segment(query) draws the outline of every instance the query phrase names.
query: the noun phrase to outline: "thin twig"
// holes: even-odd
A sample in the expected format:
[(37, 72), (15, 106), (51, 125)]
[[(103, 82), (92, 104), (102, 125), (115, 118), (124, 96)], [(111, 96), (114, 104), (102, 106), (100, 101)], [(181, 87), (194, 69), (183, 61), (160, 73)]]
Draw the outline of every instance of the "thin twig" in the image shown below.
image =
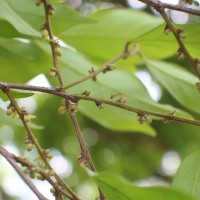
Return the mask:
[[(56, 52), (56, 46), (59, 44), (56, 42), (54, 42), (54, 36), (53, 31), (51, 26), (51, 22), (48, 7), (49, 9), (49, 5), (48, 0), (43, 0), (44, 8), (45, 12), (46, 24), (49, 35), (50, 42), (54, 67), (56, 70), (56, 74), (58, 77), (61, 89), (65, 95), (69, 95), (66, 93), (68, 92), (63, 89), (64, 85), (64, 83), (61, 72), (60, 73), (60, 68)], [(73, 112), (69, 112), (70, 118), (73, 124), (75, 131), (76, 134), (79, 141), (84, 141), (82, 137), (79, 125), (77, 121), (76, 117)], [(84, 160), (86, 161), (86, 167), (87, 165), (91, 166), (92, 160), (92, 159), (88, 150), (84, 142), (82, 142), (80, 146), (81, 152), (81, 156), (82, 156), (88, 159)], [(70, 110), (71, 110), (72, 104), (68, 98), (65, 98), (65, 106)], [(106, 199), (100, 189), (100, 199), (102, 200)], [(94, 166), (90, 169), (95, 169)]]
[[(8, 88), (5, 89), (5, 86), (3, 90), (5, 94), (6, 94), (10, 101), (13, 107), (14, 107), (18, 114), (28, 135), (28, 136), (31, 140), (35, 146), (38, 152), (38, 153), (42, 159), (46, 166), (49, 170), (53, 170), (53, 169), (49, 163), (44, 153), (44, 151), (41, 147), (38, 141), (35, 137), (28, 125), (28, 124), (24, 119), (24, 115), (22, 113), (20, 108)], [(75, 200), (80, 200), (67, 184), (55, 173), (54, 177), (56, 178), (60, 185), (62, 185), (72, 196)]]
[(183, 12), (194, 15), (200, 16), (200, 10), (198, 10), (190, 8), (184, 7), (185, 6), (173, 5), (168, 3), (164, 3), (160, 1), (156, 0), (137, 0), (144, 3), (152, 7), (157, 10), (158, 6), (160, 6), (165, 9), (175, 10)]
[(77, 102), (77, 100), (84, 100), (91, 101), (97, 103), (102, 103), (117, 107), (122, 108), (122, 109), (137, 113), (145, 113), (150, 115), (159, 117), (165, 119), (173, 120), (174, 121), (181, 122), (189, 124), (194, 124), (192, 125), (200, 126), (200, 121), (192, 120), (174, 116), (169, 114), (164, 114), (140, 109), (130, 106), (117, 102), (109, 100), (101, 99), (96, 99), (98, 98), (83, 95), (73, 94), (75, 95), (66, 94), (65, 92), (61, 91), (56, 88), (52, 88), (36, 86), (28, 86), (20, 84), (13, 84), (5, 82), (0, 82), (0, 89), (4, 90), (6, 85), (7, 90), (8, 89), (17, 89), (28, 90), (33, 91), (30, 89), (34, 88), (33, 92), (34, 91), (38, 91), (40, 92), (52, 94), (56, 96), (62, 97), (66, 99), (73, 100), (71, 101)]
[(129, 41), (125, 47), (125, 51), (121, 54), (115, 57), (109, 61), (105, 63), (102, 67), (94, 71), (83, 78), (68, 85), (63, 87), (63, 89), (68, 89), (72, 87), (85, 81), (95, 77), (99, 74), (106, 71), (107, 70), (109, 70), (109, 67), (113, 64), (119, 60), (124, 59), (128, 58), (127, 57), (135, 55), (138, 51), (139, 50), (139, 46), (137, 43), (134, 48), (130, 50), (128, 49), (128, 45), (130, 44)]
[(16, 156), (15, 155), (9, 152), (4, 148), (1, 145), (0, 148), (0, 153), (12, 166), (17, 172), (19, 175), (24, 181), (27, 185), (35, 194), (38, 198), (40, 200), (49, 200), (41, 194), (37, 189), (34, 184), (33, 184), (22, 170), (17, 164), (16, 159), (15, 160)]
[(190, 9), (178, 6), (175, 6), (168, 4), (163, 3), (157, 0), (152, 0), (154, 1), (148, 0), (138, 0), (152, 7), (160, 13), (162, 17), (165, 21), (167, 25), (167, 27), (171, 30), (174, 35), (175, 39), (176, 38), (178, 45), (179, 43), (180, 50), (189, 61), (193, 68), (195, 72), (199, 79), (200, 81), (200, 72), (197, 68), (197, 66), (195, 60), (191, 55), (185, 46), (179, 34), (178, 30), (177, 30), (169, 19), (165, 12), (165, 8), (168, 8), (176, 10), (178, 9), (183, 12), (190, 11), (192, 11), (191, 15), (196, 13), (196, 14), (200, 15), (200, 11)]
[(97, 104), (105, 104), (121, 108), (125, 110), (133, 112), (139, 114), (137, 115), (144, 114), (144, 115), (146, 114), (157, 117), (167, 120), (175, 121), (193, 125), (200, 126), (200, 121), (193, 120), (187, 119), (180, 117), (175, 116), (174, 117), (173, 112), (169, 114), (164, 114), (156, 112), (145, 110), (137, 108), (130, 106), (127, 105), (122, 103), (109, 100), (102, 99), (98, 99), (93, 97), (82, 95), (73, 95), (73, 97), (77, 98), (79, 100), (85, 100), (95, 102)]

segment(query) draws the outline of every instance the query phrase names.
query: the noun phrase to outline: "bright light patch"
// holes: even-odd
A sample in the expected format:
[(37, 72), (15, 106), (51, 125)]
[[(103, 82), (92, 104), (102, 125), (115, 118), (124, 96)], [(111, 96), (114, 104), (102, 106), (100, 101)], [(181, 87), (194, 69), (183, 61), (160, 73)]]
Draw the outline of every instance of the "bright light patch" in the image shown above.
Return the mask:
[(160, 0), (161, 2), (170, 4), (177, 5), (179, 2), (179, 0)]
[(97, 193), (97, 192), (91, 184), (85, 183), (87, 184), (83, 184), (79, 186), (78, 191), (78, 196), (82, 197), (80, 198), (86, 200), (96, 199)]
[(138, 79), (143, 83), (152, 99), (156, 101), (158, 101), (160, 99), (161, 95), (161, 90), (159, 86), (153, 81), (150, 74), (146, 71), (139, 71), (135, 74)]
[(146, 8), (147, 5), (143, 3), (138, 1), (139, 0), (127, 0), (127, 5), (128, 3), (129, 7), (136, 9), (142, 9)]
[(180, 157), (177, 153), (173, 151), (171, 151), (167, 152), (163, 157), (162, 160), (161, 169), (161, 173), (163, 173), (163, 174), (168, 176), (172, 176), (176, 173), (178, 168), (180, 165), (181, 161)]
[(45, 76), (43, 75), (45, 74), (39, 74), (39, 75), (35, 77), (28, 82), (28, 85), (41, 86), (46, 87), (50, 87), (51, 86), (49, 82)]
[(186, 13), (178, 11), (177, 11), (174, 10), (170, 11), (170, 17), (173, 22), (177, 24), (183, 24), (187, 23), (188, 19), (189, 19), (189, 15)]
[(64, 156), (59, 155), (58, 156), (54, 156), (50, 163), (52, 167), (56, 172), (59, 175), (64, 178), (67, 177), (69, 177), (71, 175), (73, 168), (73, 166), (70, 160), (63, 157)]
[(85, 129), (82, 131), (82, 133), (84, 136), (87, 146), (91, 146), (95, 145), (98, 141), (99, 137), (97, 132), (93, 129), (89, 128)]
[(134, 183), (139, 186), (144, 187), (158, 186), (159, 184), (159, 186), (162, 185), (166, 185), (167, 183), (166, 181), (161, 178), (156, 176), (151, 176), (153, 177), (150, 177), (146, 179), (139, 180), (135, 182)]

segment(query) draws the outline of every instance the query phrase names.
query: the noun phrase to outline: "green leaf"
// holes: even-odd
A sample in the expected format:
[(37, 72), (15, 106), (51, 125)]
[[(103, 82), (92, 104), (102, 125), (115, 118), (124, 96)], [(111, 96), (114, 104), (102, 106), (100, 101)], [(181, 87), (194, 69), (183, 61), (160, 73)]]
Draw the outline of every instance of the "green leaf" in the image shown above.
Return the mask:
[(148, 68), (155, 77), (168, 91), (179, 103), (188, 109), (198, 113), (200, 112), (200, 96), (198, 91), (195, 86), (195, 83), (199, 80), (193, 75), (180, 66), (176, 64), (166, 62), (158, 61), (147, 60), (146, 64)]
[(108, 174), (102, 174), (94, 177), (96, 181), (98, 186), (100, 187), (107, 198), (109, 200), (159, 200), (163, 199), (170, 200), (179, 200), (177, 199), (186, 200), (194, 200), (193, 198), (188, 195), (185, 194), (170, 187), (163, 187), (159, 186), (155, 187), (138, 187), (124, 181), (118, 177)]
[[(34, 95), (34, 93), (22, 91), (17, 90), (15, 91), (16, 90), (11, 90), (11, 92), (14, 98), (17, 99), (22, 98), (26, 98)], [(3, 101), (6, 101), (10, 99), (8, 98), (7, 95), (4, 94), (2, 90), (0, 90), (0, 99), (1, 97)]]
[(49, 70), (52, 65), (50, 58), (49, 60), (50, 55), (48, 55), (42, 50), (33, 42), (30, 41), (27, 43), (14, 39), (10, 40), (10, 39), (1, 38), (0, 36), (0, 69), (2, 69), (0, 75), (0, 79), (1, 81), (22, 83), (26, 82), (35, 76), (41, 73), (43, 73)]
[[(152, 59), (162, 59), (170, 56), (176, 54), (177, 51), (179, 47), (177, 42), (174, 36), (171, 32), (167, 35), (164, 34), (164, 30), (165, 24), (162, 24), (149, 31), (148, 31), (143, 35), (139, 36), (139, 37), (134, 39), (133, 42), (138, 42), (140, 45), (140, 49), (143, 54), (148, 57)], [(200, 29), (199, 24), (187, 24), (183, 25), (177, 25), (176, 28), (179, 29), (183, 29), (186, 34), (186, 38), (183, 41), (188, 51), (195, 57), (200, 57), (200, 51), (199, 47), (200, 43), (200, 34), (199, 36)], [(159, 52), (160, 53), (155, 53), (155, 52)]]
[(200, 199), (200, 151), (195, 151), (189, 155), (184, 159), (175, 176), (173, 181), (172, 186), (186, 192), (191, 195), (195, 197), (198, 200)]
[[(2, 36), (6, 36), (6, 37), (10, 36), (14, 37), (19, 36), (21, 35), (19, 34), (17, 34), (16, 31), (22, 34), (30, 36), (39, 36), (40, 34), (34, 28), (33, 29), (29, 23), (28, 23), (21, 17), (19, 15), (12, 7), (9, 3), (8, 1), (0, 0), (0, 23), (2, 31), (0, 31), (0, 35)], [(21, 2), (18, 3), (22, 6), (24, 4)], [(9, 24), (5, 22), (5, 19), (8, 23), (9, 21)], [(14, 29), (14, 32), (10, 32), (13, 31)], [(27, 8), (26, 8), (27, 10), (29, 9)], [(15, 36), (15, 33), (17, 35)], [(16, 5), (16, 0), (15, 3)]]
[[(115, 70), (109, 73), (99, 75), (96, 82), (89, 80), (74, 87), (69, 89), (69, 93), (76, 93), (80, 94), (86, 90), (90, 90), (93, 97), (104, 99), (109, 99), (110, 95), (119, 92), (128, 99), (128, 105), (138, 108), (146, 110), (150, 110), (154, 111), (168, 114), (176, 110), (178, 116), (186, 117), (187, 118), (191, 118), (191, 116), (184, 112), (167, 105), (162, 105), (153, 101), (149, 96), (143, 84), (133, 75), (121, 70)], [(80, 110), (83, 114), (99, 123), (104, 126), (113, 130), (137, 131), (154, 135), (155, 133), (152, 128), (146, 125), (140, 125), (136, 114), (131, 112), (125, 111), (119, 108), (103, 105), (104, 109), (99, 110), (95, 104), (91, 102), (80, 101)], [(63, 49), (63, 55), (61, 59), (63, 66), (65, 66), (62, 70), (63, 77), (66, 84), (69, 84), (82, 78), (88, 74), (88, 70), (94, 65), (78, 53), (75, 53), (66, 49)], [(113, 100), (114, 102), (117, 98)]]
[[(124, 49), (125, 44), (130, 40), (144, 34), (145, 33), (161, 24), (161, 20), (143, 12), (139, 11), (135, 11), (131, 9), (114, 9), (108, 10), (100, 11), (88, 17), (97, 23), (93, 23), (81, 25), (71, 28), (59, 34), (60, 38), (68, 44), (70, 44), (86, 54), (95, 61), (105, 61), (115, 56), (120, 54)], [(138, 24), (138, 19), (141, 19), (139, 23)]]
[[(35, 1), (19, 0), (14, 0), (16, 1), (11, 0), (3, 1), (5, 0), (0, 0), (0, 18), (7, 21), (8, 22), (20, 33), (26, 34), (27, 35), (40, 37), (40, 32), (39, 34), (40, 26), (44, 23), (45, 17), (44, 9), (42, 3), (41, 6), (35, 6)], [(91, 20), (81, 16), (76, 12), (66, 6), (66, 4), (57, 3), (55, 6), (55, 13), (51, 19), (53, 31), (55, 35), (56, 34), (68, 28), (78, 24), (89, 22), (91, 22)], [(10, 27), (3, 31), (6, 33), (10, 33), (6, 36), (14, 36), (15, 33), (11, 34), (9, 31), (11, 30), (11, 27)]]

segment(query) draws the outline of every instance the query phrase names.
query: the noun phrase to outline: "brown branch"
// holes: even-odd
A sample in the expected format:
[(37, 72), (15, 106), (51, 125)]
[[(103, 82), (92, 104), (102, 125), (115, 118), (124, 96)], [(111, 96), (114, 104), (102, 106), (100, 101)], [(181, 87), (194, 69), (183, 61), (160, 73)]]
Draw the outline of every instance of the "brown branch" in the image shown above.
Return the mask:
[[(138, 0), (152, 7), (158, 11), (165, 21), (167, 25), (167, 29), (168, 27), (172, 32), (179, 45), (180, 49), (179, 49), (189, 61), (192, 66), (192, 67), (199, 79), (200, 81), (200, 72), (197, 67), (196, 61), (195, 60), (191, 55), (185, 46), (180, 36), (179, 30), (176, 29), (166, 14), (164, 9), (165, 9), (167, 5), (169, 5), (171, 4), (166, 4), (156, 0), (152, 1), (146, 0)], [(182, 10), (179, 10), (183, 12), (185, 11), (189, 11), (185, 8), (184, 10), (182, 7), (176, 6), (171, 5), (172, 6), (167, 6), (171, 8), (172, 9), (178, 8)], [(200, 15), (200, 11), (198, 10), (199, 15)], [(190, 10), (192, 10), (193, 9), (189, 9)], [(195, 13), (190, 13), (193, 14)]]
[[(46, 166), (49, 170), (53, 170), (53, 169), (49, 163), (44, 153), (44, 151), (40, 145), (38, 141), (35, 137), (33, 133), (29, 127), (27, 122), (25, 121), (24, 116), (21, 110), (11, 93), (8, 87), (6, 89), (4, 86), (3, 91), (6, 94), (10, 101), (13, 107), (14, 107), (20, 118), (26, 131), (28, 136), (31, 140), (35, 146), (38, 152), (38, 153), (42, 159)], [(54, 176), (59, 183), (61, 185), (66, 189), (75, 200), (80, 200), (67, 184), (55, 173), (55, 175)]]
[[(50, 18), (49, 9), (50, 3), (49, 5), (48, 0), (43, 0), (44, 7), (45, 13), (46, 24), (49, 36), (52, 54), (53, 61), (54, 65), (54, 69), (56, 69), (56, 74), (58, 77), (61, 89), (62, 89), (62, 91), (65, 95), (65, 96), (69, 95), (66, 93), (68, 92), (63, 89), (64, 85), (64, 83), (61, 72), (60, 73), (60, 68), (57, 56), (58, 56), (58, 52), (56, 52), (56, 48), (57, 48), (59, 44), (58, 43), (54, 41), (54, 36), (53, 31), (51, 26), (51, 22)], [(84, 142), (80, 142), (83, 141), (84, 141), (82, 137), (78, 122), (77, 121), (76, 117), (73, 112), (71, 112), (73, 106), (69, 99), (65, 97), (65, 105), (66, 107), (69, 111), (70, 118), (73, 124), (75, 131), (76, 134), (80, 144), (81, 154), (81, 156), (85, 156), (86, 158), (86, 163), (85, 163), (87, 168), (88, 167), (87, 165), (92, 166), (91, 163), (92, 163), (92, 159), (88, 150)], [(99, 188), (100, 194), (100, 199), (102, 200), (106, 199), (105, 198), (103, 194)], [(93, 164), (92, 170), (95, 169)], [(61, 56), (61, 53), (59, 53), (59, 56)], [(76, 195), (74, 198), (77, 199)], [(84, 154), (87, 153), (87, 155)]]
[(16, 156), (13, 154), (9, 152), (4, 148), (1, 145), (0, 148), (0, 153), (12, 166), (17, 172), (19, 175), (24, 181), (27, 185), (35, 194), (38, 198), (40, 200), (49, 200), (41, 194), (37, 189), (34, 184), (30, 181), (26, 175), (22, 170), (17, 164), (16, 160)]
[(193, 125), (200, 126), (200, 121), (192, 120), (179, 117), (173, 115), (173, 113), (168, 114), (164, 114), (156, 112), (146, 110), (135, 108), (131, 106), (126, 105), (122, 103), (109, 100), (99, 99), (93, 97), (82, 95), (73, 95), (73, 97), (77, 98), (79, 100), (85, 100), (94, 102), (98, 105), (99, 104), (105, 104), (113, 106), (124, 109), (125, 110), (136, 113), (139, 115), (145, 115), (145, 114), (161, 118), (167, 120), (175, 121)]
[(19, 84), (13, 84), (5, 82), (0, 82), (0, 89), (4, 90), (6, 85), (7, 90), (8, 89), (19, 89), (33, 91), (30, 89), (34, 88), (33, 92), (34, 91), (37, 91), (47, 93), (67, 99), (71, 100), (75, 102), (82, 99), (83, 100), (91, 101), (97, 103), (102, 103), (117, 107), (139, 114), (140, 113), (148, 114), (154, 116), (174, 121), (181, 122), (198, 126), (200, 126), (200, 121), (192, 120), (174, 116), (169, 114), (165, 114), (149, 111), (136, 108), (123, 104), (122, 103), (109, 100), (101, 99), (96, 99), (98, 98), (83, 95), (73, 94), (75, 95), (66, 94), (65, 92), (61, 91), (56, 88), (52, 88), (36, 86), (30, 86)]
[(183, 6), (175, 5), (170, 4), (161, 2), (157, 0), (137, 0), (144, 3), (152, 7), (156, 10), (157, 10), (159, 6), (165, 9), (175, 10), (183, 12), (194, 15), (200, 16), (200, 10), (193, 9), (191, 8), (187, 8)]

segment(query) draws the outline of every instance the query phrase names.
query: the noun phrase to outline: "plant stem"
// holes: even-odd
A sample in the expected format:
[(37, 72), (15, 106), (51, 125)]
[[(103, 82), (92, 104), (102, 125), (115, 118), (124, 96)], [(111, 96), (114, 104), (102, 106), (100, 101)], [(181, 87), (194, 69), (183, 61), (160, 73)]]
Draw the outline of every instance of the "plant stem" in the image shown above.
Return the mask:
[(16, 156), (13, 154), (12, 154), (6, 150), (6, 149), (1, 146), (0, 147), (0, 153), (12, 166), (17, 172), (19, 175), (24, 181), (27, 185), (35, 194), (38, 198), (40, 200), (49, 200), (41, 194), (37, 189), (34, 184), (30, 181), (26, 175), (18, 165), (17, 166), (16, 160)]
[[(54, 67), (56, 69), (56, 73), (58, 77), (60, 85), (61, 90), (65, 95), (69, 95), (67, 93), (64, 88), (63, 90), (64, 84), (64, 82), (61, 74), (58, 60), (56, 52), (56, 47), (57, 43), (54, 42), (54, 35), (51, 26), (50, 16), (48, 12), (48, 8), (49, 4), (47, 0), (43, 0), (45, 12), (46, 23), (49, 35), (50, 42)], [(83, 163), (87, 166), (90, 166), (90, 169), (96, 171), (89, 152), (84, 142), (77, 119), (73, 112), (69, 112), (70, 118), (74, 127), (75, 132), (77, 136), (80, 145), (81, 153), (81, 157), (84, 157), (86, 163)], [(67, 98), (65, 98), (65, 103), (66, 107), (70, 110), (72, 105), (69, 99)], [(100, 194), (100, 198), (101, 200), (105, 199), (104, 195), (103, 194), (99, 188)]]
[[(127, 46), (129, 45), (126, 45), (125, 51), (121, 54), (120, 55), (115, 57), (109, 61), (105, 63), (102, 67), (96, 70), (85, 77), (68, 85), (63, 87), (63, 89), (68, 89), (72, 87), (85, 81), (95, 77), (99, 74), (109, 69), (110, 65), (114, 64), (117, 61), (122, 59), (126, 59), (127, 57), (135, 55), (138, 51), (139, 50), (139, 46), (137, 43), (134, 48), (132, 50), (128, 50)], [(129, 42), (128, 44), (130, 44)]]
[(170, 3), (164, 3), (160, 1), (156, 0), (137, 0), (144, 3), (152, 7), (157, 10), (159, 6), (165, 9), (175, 10), (183, 12), (194, 15), (200, 16), (200, 10), (189, 8), (187, 8), (182, 6), (169, 4)]
[(200, 121), (192, 120), (179, 117), (172, 115), (173, 112), (169, 114), (164, 114), (156, 112), (140, 109), (130, 106), (126, 105), (122, 103), (109, 100), (99, 99), (93, 97), (82, 95), (73, 95), (73, 97), (77, 98), (79, 100), (85, 100), (95, 102), (97, 104), (101, 103), (117, 107), (121, 108), (125, 110), (133, 112), (139, 114), (137, 115), (144, 114), (144, 115), (146, 114), (157, 117), (170, 121), (170, 120), (184, 123), (188, 124), (197, 125), (195, 126), (200, 126)]
[[(8, 97), (13, 107), (14, 107), (18, 114), (28, 135), (28, 136), (31, 140), (35, 146), (38, 152), (38, 153), (42, 159), (45, 164), (45, 165), (49, 170), (53, 170), (53, 169), (49, 163), (45, 155), (44, 156), (44, 151), (41, 147), (38, 141), (35, 137), (28, 125), (28, 124), (24, 119), (24, 115), (22, 113), (20, 108), (7, 87), (7, 89), (4, 88), (4, 92)], [(60, 184), (61, 185), (70, 193), (75, 200), (80, 200), (76, 195), (70, 188), (71, 187), (67, 186), (65, 182), (55, 173), (55, 177)]]
[(13, 84), (5, 82), (0, 82), (0, 89), (4, 91), (6, 87), (8, 89), (12, 88), (15, 89), (19, 89), (31, 91), (36, 91), (40, 92), (47, 93), (67, 99), (67, 98), (72, 101), (75, 102), (82, 99), (83, 100), (91, 101), (97, 103), (102, 103), (113, 106), (139, 114), (140, 113), (145, 113), (154, 116), (174, 121), (181, 122), (198, 126), (200, 126), (200, 121), (187, 119), (179, 117), (174, 116), (169, 114), (164, 114), (156, 112), (145, 110), (140, 109), (130, 106), (117, 102), (109, 100), (94, 98), (96, 97), (84, 96), (86, 95), (71, 94), (71, 95), (59, 90), (60, 89), (54, 88), (43, 87), (37, 86), (30, 86), (19, 84)]
[(188, 8), (186, 8), (178, 6), (174, 6), (170, 4), (166, 4), (161, 2), (157, 0), (138, 0), (152, 7), (158, 11), (161, 15), (165, 21), (168, 27), (173, 33), (178, 43), (181, 50), (187, 58), (192, 66), (195, 72), (199, 79), (200, 81), (200, 72), (197, 68), (195, 61), (195, 60), (191, 55), (185, 46), (181, 39), (177, 30), (173, 25), (166, 14), (164, 9), (167, 8), (175, 10), (179, 10), (180, 11), (189, 13), (199, 15), (200, 17), (200, 12), (199, 10), (195, 10)]

